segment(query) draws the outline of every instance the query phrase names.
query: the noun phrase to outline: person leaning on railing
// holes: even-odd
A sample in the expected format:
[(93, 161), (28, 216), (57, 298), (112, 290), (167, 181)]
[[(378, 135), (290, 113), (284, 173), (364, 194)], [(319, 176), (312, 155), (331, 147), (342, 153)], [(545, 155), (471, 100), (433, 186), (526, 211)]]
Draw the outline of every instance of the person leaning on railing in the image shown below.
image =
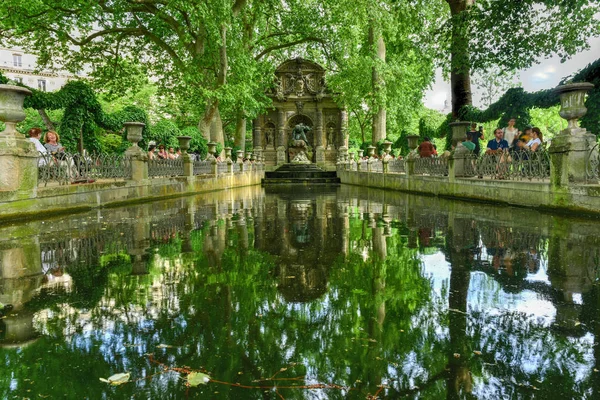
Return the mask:
[(44, 146), (48, 153), (52, 154), (56, 159), (60, 160), (64, 159), (66, 155), (65, 153), (65, 149), (59, 141), (60, 139), (59, 135), (54, 131), (48, 131), (45, 136), (45, 142)]
[(510, 161), (508, 153), (509, 145), (507, 141), (502, 138), (504, 133), (501, 128), (497, 128), (494, 132), (494, 138), (488, 142), (485, 154), (489, 157), (490, 156), (494, 157), (496, 164), (496, 172), (499, 179), (503, 179), (505, 173), (507, 169), (507, 162)]
[(525, 145), (527, 149), (533, 152), (538, 151), (541, 147), (543, 139), (543, 135), (541, 131), (538, 127), (533, 127), (531, 133), (532, 131), (532, 135), (531, 138)]

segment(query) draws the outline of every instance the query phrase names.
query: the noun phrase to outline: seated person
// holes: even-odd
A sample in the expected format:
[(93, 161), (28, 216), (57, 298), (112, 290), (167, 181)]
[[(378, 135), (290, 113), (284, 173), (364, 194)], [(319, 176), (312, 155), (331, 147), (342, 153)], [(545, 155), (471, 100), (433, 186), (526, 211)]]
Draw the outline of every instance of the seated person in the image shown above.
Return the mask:
[(425, 137), (423, 141), (418, 147), (418, 151), (419, 155), (421, 158), (425, 158), (432, 157), (434, 153), (434, 148), (428, 137)]
[(60, 139), (58, 134), (54, 131), (48, 131), (45, 136), (45, 142), (44, 147), (46, 148), (47, 152), (53, 155), (59, 159), (65, 158), (64, 157), (65, 148), (61, 145), (59, 141)]
[(501, 128), (497, 128), (494, 132), (494, 139), (490, 140), (487, 145), (486, 154), (500, 154), (508, 150), (509, 145), (507, 141), (503, 139), (503, 132)]

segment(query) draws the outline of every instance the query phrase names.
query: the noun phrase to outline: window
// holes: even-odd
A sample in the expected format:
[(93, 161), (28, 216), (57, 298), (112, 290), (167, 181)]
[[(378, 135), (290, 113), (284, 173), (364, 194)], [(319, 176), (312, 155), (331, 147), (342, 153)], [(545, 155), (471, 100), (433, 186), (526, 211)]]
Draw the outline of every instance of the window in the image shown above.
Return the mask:
[(14, 79), (13, 80), (18, 83), (22, 83), (21, 84), (23, 83), (23, 78), (21, 77), (14, 77)]
[(13, 65), (16, 67), (21, 67), (22, 65), (22, 55), (18, 54), (13, 54)]
[(42, 79), (39, 79), (38, 82), (38, 90), (45, 92), (46, 90), (46, 80)]

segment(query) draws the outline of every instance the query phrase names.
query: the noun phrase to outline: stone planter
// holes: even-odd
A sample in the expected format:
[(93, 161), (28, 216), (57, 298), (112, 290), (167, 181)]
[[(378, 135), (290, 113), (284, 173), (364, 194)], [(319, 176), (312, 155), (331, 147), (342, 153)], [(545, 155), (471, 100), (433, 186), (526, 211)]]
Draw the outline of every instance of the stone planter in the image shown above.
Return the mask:
[(232, 148), (230, 147), (226, 147), (224, 148), (225, 152), (225, 158), (227, 159), (231, 159), (232, 155)]
[(126, 122), (123, 124), (126, 130), (127, 136), (127, 140), (132, 143), (132, 147), (139, 147), (138, 144), (142, 139), (142, 135), (143, 129), (146, 125), (144, 123), (136, 122)]
[(215, 158), (216, 149), (217, 143), (213, 142), (209, 142), (207, 145), (208, 149), (208, 154), (209, 154), (208, 158)]
[(359, 149), (358, 152), (358, 158), (361, 159), (364, 157), (364, 151), (363, 149)]
[(560, 95), (561, 108), (559, 112), (560, 116), (568, 121), (568, 125), (567, 130), (578, 129), (578, 119), (582, 117), (587, 113), (587, 109), (585, 106), (585, 97), (588, 91), (594, 88), (594, 85), (590, 83), (584, 82), (582, 83), (576, 83), (559, 86), (554, 91)]
[(179, 142), (179, 146), (182, 152), (182, 154), (186, 154), (190, 147), (190, 144), (192, 137), (188, 136), (178, 136), (177, 138)]
[(386, 141), (383, 142), (383, 152), (384, 152), (386, 156), (390, 154), (391, 150), (392, 142), (386, 140)]
[(449, 124), (452, 131), (452, 145), (456, 147), (458, 143), (463, 141), (467, 138), (466, 134), (468, 129), (471, 123), (467, 121), (457, 121)]
[(367, 150), (368, 152), (368, 156), (372, 158), (375, 156), (375, 152), (376, 148), (375, 146), (368, 146)]
[(247, 152), (246, 155), (246, 159), (252, 161), (254, 160), (254, 156), (252, 152)]
[(414, 150), (418, 147), (418, 143), (419, 135), (408, 135), (407, 137), (409, 150)]
[(237, 158), (237, 162), (239, 163), (243, 162), (243, 158), (244, 152), (243, 150), (237, 150), (236, 152)]
[(16, 124), (24, 120), (26, 115), (23, 109), (23, 103), (26, 96), (31, 95), (31, 92), (27, 89), (22, 87), (2, 84), (0, 87), (0, 121), (4, 122), (6, 126), (4, 131), (0, 132), (0, 136), (16, 136), (20, 138), (24, 138), (16, 131)]

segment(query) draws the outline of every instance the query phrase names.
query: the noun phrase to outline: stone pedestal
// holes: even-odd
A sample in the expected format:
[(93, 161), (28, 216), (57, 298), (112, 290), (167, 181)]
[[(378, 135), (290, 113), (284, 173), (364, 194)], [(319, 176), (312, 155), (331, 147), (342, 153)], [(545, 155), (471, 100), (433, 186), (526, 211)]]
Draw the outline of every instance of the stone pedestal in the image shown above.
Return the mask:
[(38, 167), (38, 159), (39, 155), (33, 143), (23, 137), (11, 136), (5, 136), (0, 134), (0, 201), (9, 201), (36, 197), (37, 193)]
[(136, 146), (133, 146), (125, 151), (125, 156), (129, 158), (131, 163), (131, 180), (138, 182), (148, 179), (148, 155), (140, 148)]
[(549, 150), (551, 161), (551, 181), (554, 186), (564, 186), (574, 182), (583, 182), (586, 180), (587, 162), (587, 157), (590, 150), (596, 143), (596, 137), (592, 134), (587, 133), (584, 128), (578, 128), (575, 134), (569, 129), (564, 130), (560, 134), (553, 138)]
[(458, 143), (462, 142), (462, 141), (466, 140), (467, 136), (467, 130), (470, 125), (470, 123), (466, 121), (457, 121), (449, 124), (452, 131), (452, 146), (456, 147)]
[(325, 153), (325, 148), (322, 146), (317, 146), (315, 150), (315, 162), (318, 164), (322, 165), (324, 164), (326, 160)]
[(453, 166), (452, 171), (449, 170), (450, 181), (455, 177), (461, 177), (472, 176), (472, 169), (469, 164), (473, 162), (470, 151), (462, 145), (458, 145), (449, 160), (449, 166)]

